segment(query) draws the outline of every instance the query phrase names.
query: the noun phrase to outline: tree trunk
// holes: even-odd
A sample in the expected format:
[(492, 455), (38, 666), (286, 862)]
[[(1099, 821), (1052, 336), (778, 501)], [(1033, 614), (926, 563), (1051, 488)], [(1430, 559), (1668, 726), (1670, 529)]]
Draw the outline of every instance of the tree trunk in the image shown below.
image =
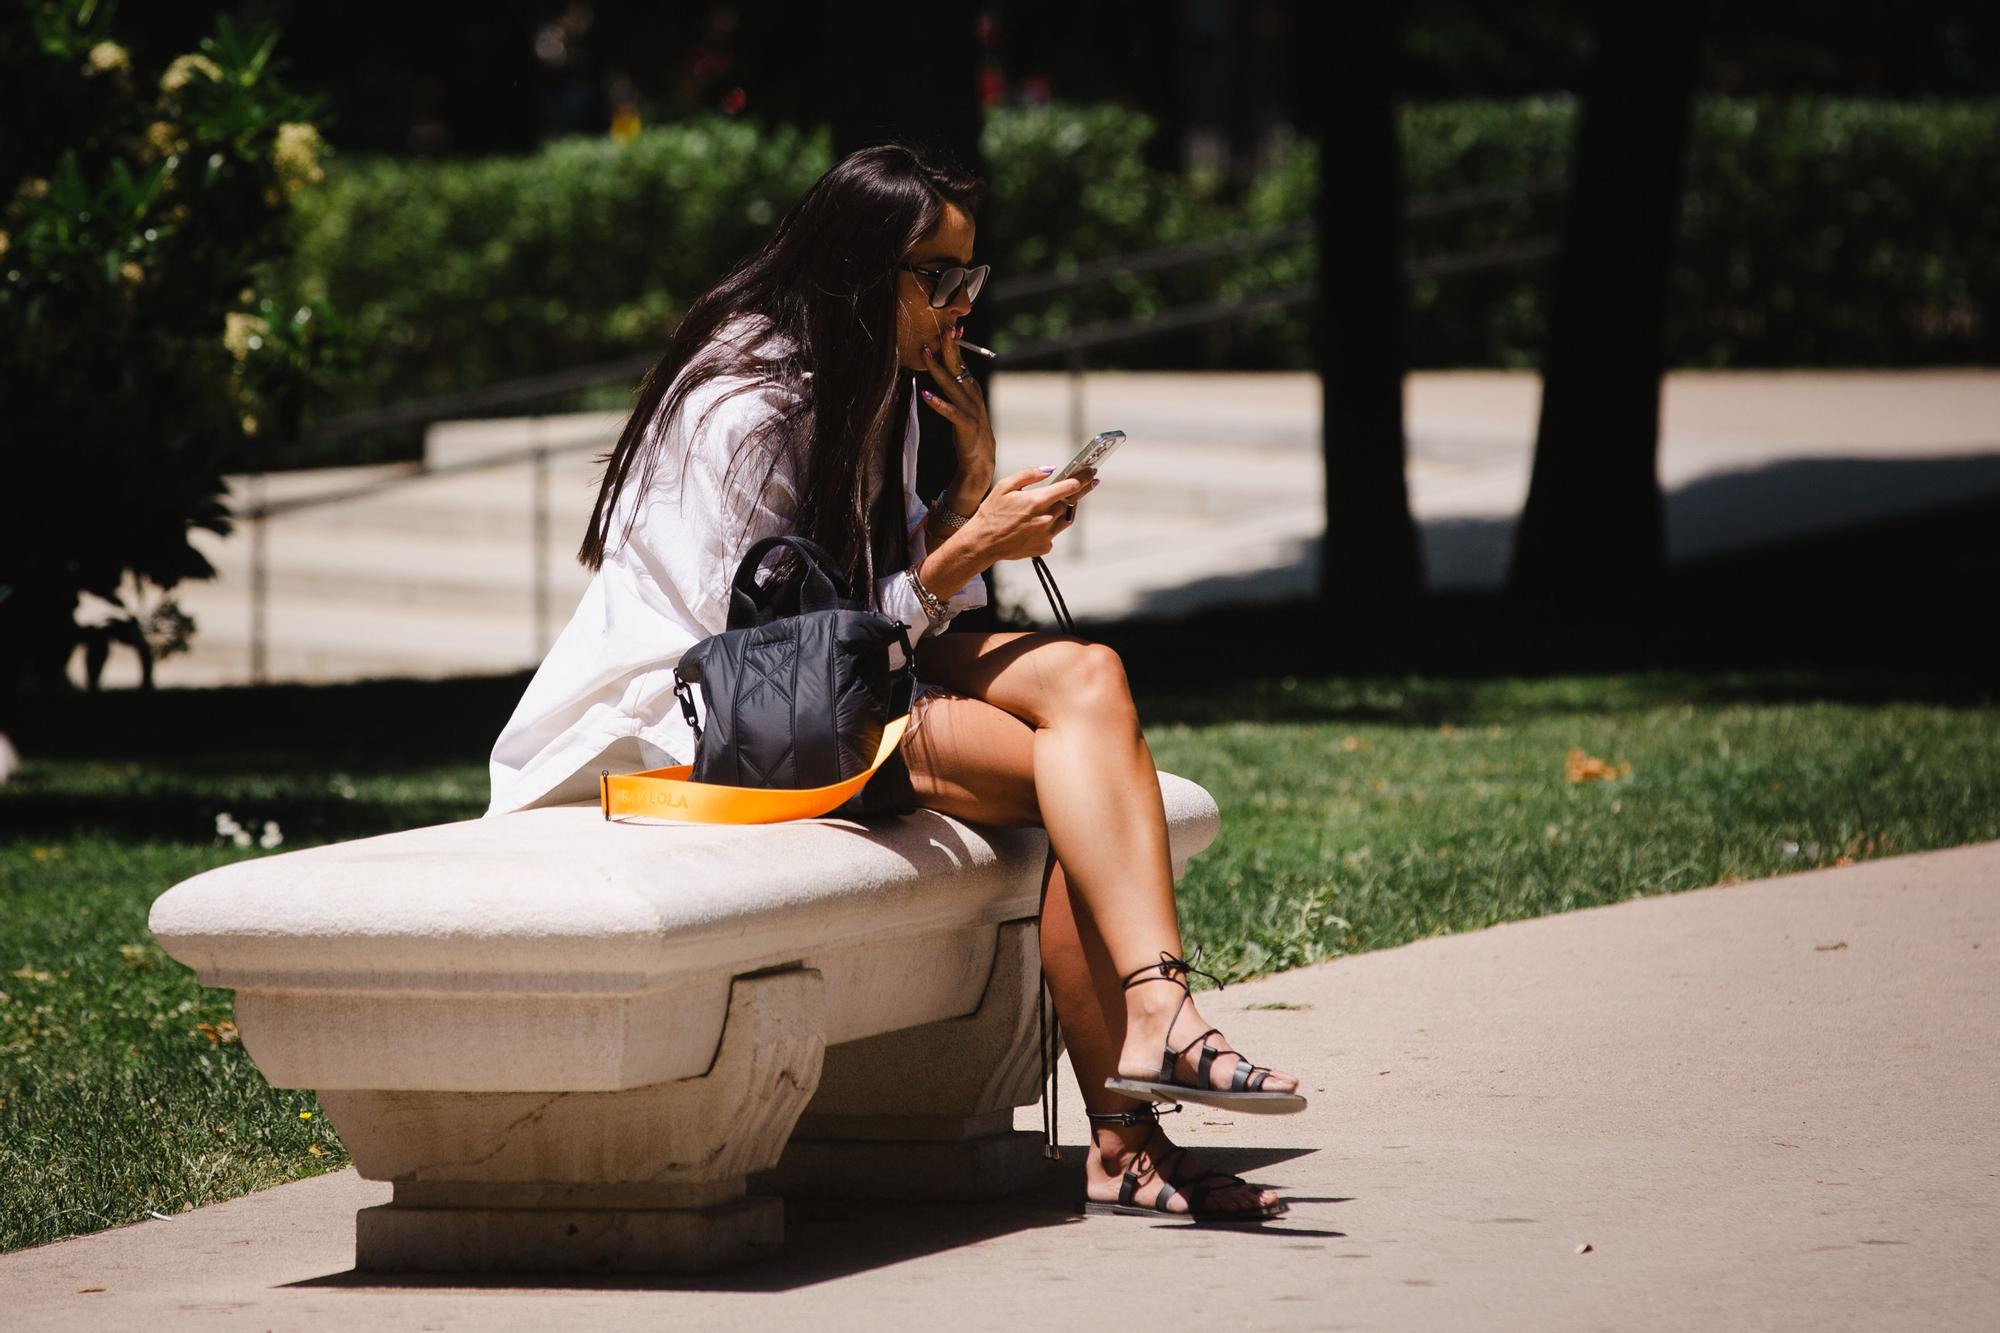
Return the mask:
[(1300, 85), (1307, 118), (1321, 148), (1317, 216), (1317, 358), (1322, 379), (1327, 526), (1321, 557), (1321, 598), (1386, 601), (1413, 599), (1423, 588), (1422, 559), (1407, 496), (1403, 418), (1404, 322), (1400, 156), (1392, 69), (1397, 53), (1391, 0), (1359, 0), (1346, 5), (1305, 5), (1300, 12)]
[(1603, 8), (1594, 65), (1578, 132), (1564, 248), (1556, 262), (1538, 438), (1529, 494), (1515, 540), (1511, 580), (1516, 590), (1553, 595), (1617, 591), (1630, 596), (1658, 583), (1665, 567), (1665, 523), (1657, 472), (1659, 399), (1667, 300), (1682, 191), (1703, 4), (1637, 1)]

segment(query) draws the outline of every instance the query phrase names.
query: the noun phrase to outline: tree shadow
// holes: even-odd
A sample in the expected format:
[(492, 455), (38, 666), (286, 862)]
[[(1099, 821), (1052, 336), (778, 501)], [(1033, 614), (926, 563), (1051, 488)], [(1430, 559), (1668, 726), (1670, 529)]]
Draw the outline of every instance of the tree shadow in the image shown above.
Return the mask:
[[(1404, 605), (1361, 598), (1255, 600), (1269, 585), (1254, 575), (1213, 579), (1178, 591), (1231, 602), (1193, 614), (1092, 625), (1085, 631), (1120, 649), (1149, 720), (1338, 720), (1429, 725), (1462, 717), (1491, 678), (1659, 673), (1620, 687), (1683, 701), (1917, 700), (1953, 704), (1989, 702), (2000, 679), (2000, 662), (1984, 643), (2000, 602), (2000, 494), (1828, 528), (1872, 495), (1904, 508), (1943, 492), (1991, 490), (2000, 478), (2000, 454), (1967, 460), (1806, 460), (1704, 479), (1676, 493), (1671, 503), (1692, 556), (1672, 565), (1656, 584), (1618, 597), (1560, 600), (1515, 595), (1503, 589), (1440, 591)], [(1713, 549), (1757, 515), (1805, 491), (1820, 497), (1802, 505), (1814, 530), (1762, 545)], [(1433, 677), (1333, 706), (1310, 693), (1284, 698), (1271, 683), (1327, 676)], [(1475, 520), (1445, 525), (1469, 550), (1504, 551), (1512, 520)], [(1589, 534), (1579, 534), (1577, 559), (1589, 560)]]

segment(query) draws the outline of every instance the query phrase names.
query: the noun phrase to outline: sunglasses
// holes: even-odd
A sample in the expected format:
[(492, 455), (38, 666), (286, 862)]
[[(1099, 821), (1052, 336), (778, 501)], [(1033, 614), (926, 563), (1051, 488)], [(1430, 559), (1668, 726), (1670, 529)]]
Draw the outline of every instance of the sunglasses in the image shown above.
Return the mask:
[(899, 267), (926, 280), (930, 288), (930, 308), (941, 309), (947, 306), (962, 292), (968, 302), (976, 300), (990, 272), (990, 265), (981, 265), (972, 268), (956, 267), (933, 269), (904, 263)]

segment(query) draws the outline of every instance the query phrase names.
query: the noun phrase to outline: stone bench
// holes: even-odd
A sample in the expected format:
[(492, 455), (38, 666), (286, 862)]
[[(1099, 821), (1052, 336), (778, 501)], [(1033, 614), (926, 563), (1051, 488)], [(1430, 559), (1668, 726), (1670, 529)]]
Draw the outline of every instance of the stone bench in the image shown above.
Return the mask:
[[(364, 1178), (394, 1182), (393, 1201), (357, 1215), (357, 1267), (389, 1271), (707, 1271), (775, 1250), (783, 1240), (782, 1193), (980, 1199), (1028, 1184), (1041, 1169), (1039, 1136), (1012, 1130), (1013, 1110), (1038, 1098), (1036, 913), (1048, 846), (1040, 830), (985, 830), (927, 811), (872, 827), (829, 821), (748, 829), (607, 823), (593, 806), (563, 806), (431, 827), (238, 862), (188, 879), (155, 902), (150, 925), (161, 945), (211, 986), (235, 989), (235, 1020), (250, 1054), (273, 1085), (315, 1089)], [(1217, 807), (1198, 785), (1161, 775), (1176, 876), (1218, 831)]]

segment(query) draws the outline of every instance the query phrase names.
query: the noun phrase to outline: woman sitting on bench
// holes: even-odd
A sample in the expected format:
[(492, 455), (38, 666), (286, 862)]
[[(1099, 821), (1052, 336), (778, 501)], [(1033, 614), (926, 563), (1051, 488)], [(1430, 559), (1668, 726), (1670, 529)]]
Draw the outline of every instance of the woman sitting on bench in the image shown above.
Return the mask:
[[(1085, 1192), (1095, 1206), (1233, 1221), (1261, 1220), (1283, 1209), (1276, 1195), (1199, 1165), (1161, 1131), (1154, 1103), (1183, 1100), (1249, 1111), (1299, 1110), (1296, 1078), (1252, 1065), (1200, 1016), (1187, 987), (1161, 794), (1120, 660), (1111, 649), (1055, 633), (941, 633), (953, 613), (985, 604), (982, 572), (997, 562), (1043, 555), (1072, 523), (1093, 476), (1030, 489), (1045, 469), (995, 479), (995, 440), (979, 384), (966, 373), (958, 331), (988, 272), (972, 262), (978, 183), (900, 146), (857, 151), (821, 177), (759, 249), (690, 307), (649, 376), (607, 466), (580, 560), (597, 573), (499, 739), (493, 755), (493, 813), (595, 797), (597, 772), (689, 762), (694, 744), (673, 695), (673, 668), (682, 651), (726, 627), (729, 582), (743, 553), (763, 536), (796, 532), (831, 552), (876, 609), (909, 625), (921, 687), (903, 755), (921, 804), (976, 823), (1045, 827), (1052, 849), (1039, 928), (1044, 968), (1094, 1129)], [(915, 495), (919, 403), (953, 427), (958, 467), (950, 484), (927, 504)]]

